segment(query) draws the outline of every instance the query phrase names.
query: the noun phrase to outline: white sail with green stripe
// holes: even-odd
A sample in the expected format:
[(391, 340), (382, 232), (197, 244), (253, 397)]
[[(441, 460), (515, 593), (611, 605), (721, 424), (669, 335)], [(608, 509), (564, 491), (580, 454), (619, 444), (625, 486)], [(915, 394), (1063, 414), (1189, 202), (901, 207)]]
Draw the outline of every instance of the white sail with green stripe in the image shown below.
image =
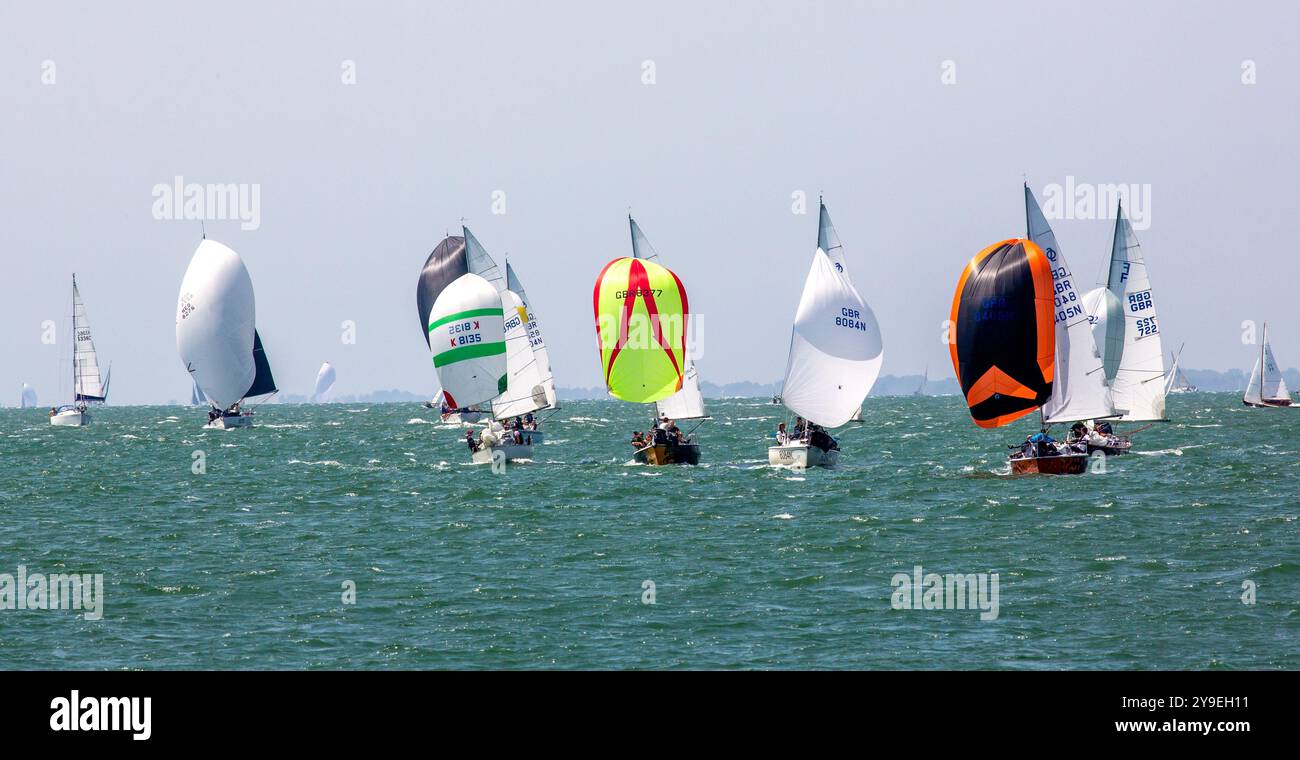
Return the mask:
[(437, 298), (429, 315), (429, 339), (435, 366), (447, 404), (453, 408), (462, 408), (489, 401), (506, 391), (507, 385), (504, 312), (500, 295), (492, 284), (479, 275), (467, 273), (449, 284)]

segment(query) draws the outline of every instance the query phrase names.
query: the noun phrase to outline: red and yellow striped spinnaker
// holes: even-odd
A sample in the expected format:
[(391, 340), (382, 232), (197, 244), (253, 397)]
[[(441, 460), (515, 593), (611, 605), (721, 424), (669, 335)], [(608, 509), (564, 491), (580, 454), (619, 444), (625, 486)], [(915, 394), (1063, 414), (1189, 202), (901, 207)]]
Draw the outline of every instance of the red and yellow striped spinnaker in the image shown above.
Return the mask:
[(686, 361), (686, 335), (688, 312), (687, 294), (679, 278), (670, 270), (653, 262), (625, 256), (608, 263), (598, 277), (592, 294), (597, 336), (605, 384), (611, 397), (630, 402), (653, 402), (667, 397), (681, 389)]

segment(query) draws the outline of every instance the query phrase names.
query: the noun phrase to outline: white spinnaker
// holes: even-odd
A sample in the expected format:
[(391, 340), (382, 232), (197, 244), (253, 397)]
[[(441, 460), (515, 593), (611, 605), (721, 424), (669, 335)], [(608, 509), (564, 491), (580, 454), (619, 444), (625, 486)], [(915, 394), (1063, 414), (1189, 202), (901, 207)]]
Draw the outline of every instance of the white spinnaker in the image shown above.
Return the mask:
[(540, 365), (530, 345), (527, 312), (522, 300), (517, 293), (508, 289), (499, 294), (504, 316), (504, 338), (506, 346), (507, 384), (506, 392), (492, 401), (492, 410), (494, 418), (501, 420), (534, 412), (547, 406), (547, 397)]
[(1108, 417), (1114, 414), (1101, 357), (1091, 329), (1090, 313), (1085, 306), (1084, 297), (1074, 286), (1072, 273), (1050, 227), (1027, 183), (1024, 188), (1028, 238), (1041, 248), (1051, 265), (1054, 285), (1055, 339), (1056, 352), (1052, 396), (1042, 407), (1045, 422), (1064, 422)]
[(707, 416), (701, 390), (699, 384), (698, 373), (693, 365), (688, 363), (683, 375), (683, 384), (681, 390), (666, 398), (656, 402), (657, 410), (660, 417), (665, 416), (673, 420), (683, 420), (703, 418)]
[(20, 405), (23, 408), (29, 408), (34, 407), (38, 404), (38, 399), (35, 389), (25, 382), (22, 386)]
[(328, 362), (324, 362), (320, 368), (316, 378), (311, 400), (314, 402), (322, 402), (326, 400), (336, 381), (336, 369)]
[(467, 273), (448, 285), (437, 298), (430, 312), (430, 342), (433, 353), (433, 361), (448, 405), (454, 408), (463, 408), (488, 401), (506, 390), (506, 352), (504, 340), (504, 320), (501, 295), (491, 283), (479, 275)]
[(1084, 295), (1084, 305), (1091, 321), (1094, 343), (1101, 351), (1105, 381), (1109, 385), (1114, 379), (1123, 353), (1124, 331), (1124, 321), (1118, 297), (1106, 287), (1100, 287), (1090, 291)]
[(548, 353), (536, 313), (529, 300), (524, 287), (507, 260), (506, 267), (507, 288), (518, 295), (527, 313), (527, 329), (530, 344), (543, 379), (542, 383), (547, 398), (546, 407), (558, 409), (559, 405), (554, 378)]
[(176, 315), (176, 337), (178, 353), (207, 399), (215, 405), (224, 409), (241, 400), (252, 384), (256, 375), (253, 351), (255, 324), (255, 302), (251, 279), (241, 259), (233, 250), (215, 241), (204, 239), (196, 250), (181, 284)]
[(73, 285), (74, 329), (74, 342), (73, 363), (75, 400), (102, 401), (106, 394), (106, 384), (101, 376), (91, 330), (85, 307), (74, 279)]
[(874, 315), (848, 279), (840, 274), (824, 251), (819, 248), (814, 255), (795, 318), (782, 394), (783, 404), (796, 414), (824, 427), (837, 427), (849, 422), (878, 377), (883, 357), (883, 348), (878, 324)]
[[(1120, 205), (1118, 209), (1107, 288), (1118, 298), (1124, 319), (1123, 347), (1114, 378), (1111, 383), (1113, 406), (1125, 421), (1165, 420), (1165, 371), (1157, 312), (1146, 265), (1132, 228)], [(1111, 359), (1107, 345), (1107, 360)]]

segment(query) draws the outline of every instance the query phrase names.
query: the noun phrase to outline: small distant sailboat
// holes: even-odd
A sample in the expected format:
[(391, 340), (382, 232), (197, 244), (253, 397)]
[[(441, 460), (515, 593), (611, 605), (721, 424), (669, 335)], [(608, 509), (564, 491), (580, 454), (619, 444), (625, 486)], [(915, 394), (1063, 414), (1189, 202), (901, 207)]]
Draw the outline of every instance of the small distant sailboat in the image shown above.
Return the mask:
[(20, 402), (20, 408), (32, 408), (38, 406), (38, 398), (35, 389), (27, 383), (23, 383), (21, 391)]
[(923, 377), (917, 389), (912, 394), (913, 397), (920, 397), (925, 395), (924, 391), (928, 382), (928, 363), (923, 372)]
[(1267, 324), (1264, 324), (1260, 352), (1255, 362), (1250, 378), (1243, 396), (1243, 404), (1255, 408), (1282, 407), (1292, 407), (1293, 402), (1281, 372), (1276, 362), (1268, 340)]
[(593, 297), (596, 327), (604, 381), (611, 397), (633, 403), (657, 402), (659, 417), (652, 426), (648, 440), (634, 441), (636, 461), (651, 465), (699, 464), (700, 445), (670, 425), (667, 430), (660, 420), (700, 419), (706, 417), (698, 384), (698, 377), (687, 350), (689, 308), (686, 290), (677, 275), (654, 260), (658, 257), (630, 215), (633, 255), (609, 261), (596, 280)]
[(101, 378), (96, 351), (84, 304), (81, 298), (74, 274), (72, 281), (73, 309), (72, 320), (73, 351), (72, 360), (74, 397), (73, 403), (59, 406), (50, 412), (50, 424), (57, 426), (83, 426), (90, 423), (91, 419), (87, 406), (92, 403), (105, 403), (112, 371)]
[(322, 403), (326, 400), (336, 381), (336, 369), (327, 361), (322, 364), (315, 380), (314, 389), (310, 399), (312, 403)]
[(820, 205), (818, 242), (794, 320), (782, 395), (784, 406), (804, 420), (807, 430), (797, 430), (790, 440), (780, 440), (768, 449), (769, 465), (801, 468), (836, 465), (839, 455), (838, 443), (821, 428), (836, 428), (861, 417), (862, 403), (878, 377), (883, 360), (883, 344), (877, 320), (850, 280), (842, 249), (824, 203)]
[(206, 407), (211, 406), (204, 396), (197, 383), (191, 375), (192, 387), (191, 406), (199, 406)]
[(176, 337), (178, 353), (210, 407), (207, 428), (218, 429), (250, 427), (253, 423), (253, 411), (240, 408), (246, 399), (277, 393), (269, 361), (256, 328), (255, 299), (250, 276), (242, 260), (235, 251), (216, 241), (204, 239), (197, 248), (183, 278), (178, 299), (176, 319)]
[[(1054, 296), (1052, 265), (1040, 246), (1028, 239), (1006, 239), (984, 249), (968, 262), (957, 284), (950, 320), (949, 345), (956, 376), (976, 426), (987, 429), (1009, 424), (1053, 402), (1057, 349), (1053, 310)], [(1087, 454), (1057, 447), (1039, 432), (1008, 458), (1013, 473), (1078, 474), (1087, 470)]]
[(1198, 388), (1192, 384), (1180, 367), (1180, 363), (1183, 346), (1181, 346), (1177, 354), (1171, 354), (1172, 365), (1168, 375), (1166, 394), (1180, 394), (1197, 392)]

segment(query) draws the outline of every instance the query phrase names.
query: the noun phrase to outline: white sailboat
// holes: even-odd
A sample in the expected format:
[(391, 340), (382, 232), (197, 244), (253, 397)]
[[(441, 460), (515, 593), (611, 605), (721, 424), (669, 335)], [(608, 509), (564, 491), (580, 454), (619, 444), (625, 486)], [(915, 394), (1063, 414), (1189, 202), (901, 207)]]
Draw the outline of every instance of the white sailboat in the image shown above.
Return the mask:
[[(702, 421), (710, 418), (706, 410), (700, 386), (699, 376), (688, 347), (682, 373), (682, 388), (673, 394), (656, 402), (656, 414), (655, 425), (660, 425), (665, 418), (673, 423), (687, 421)], [(698, 464), (700, 455), (700, 444), (690, 439), (698, 424), (683, 435), (683, 440), (663, 452), (667, 458), (667, 463), (679, 463)], [(633, 258), (658, 262), (659, 255), (630, 214), (629, 219)]]
[(911, 394), (915, 397), (920, 397), (925, 395), (924, 391), (928, 383), (928, 363), (923, 372), (923, 377), (917, 389)]
[(1258, 408), (1275, 407), (1292, 407), (1293, 403), (1284, 379), (1275, 359), (1268, 340), (1267, 324), (1264, 324), (1260, 352), (1256, 360), (1250, 378), (1243, 396), (1243, 403), (1248, 406)]
[(877, 379), (883, 359), (883, 345), (877, 320), (850, 280), (842, 250), (825, 206), (821, 203), (818, 243), (794, 320), (782, 396), (785, 407), (806, 421), (810, 432), (801, 436), (796, 433), (768, 449), (770, 465), (803, 468), (814, 466), (832, 466), (838, 462), (839, 446), (821, 428), (839, 428), (860, 412), (862, 402)]
[(1166, 386), (1166, 395), (1192, 393), (1198, 390), (1196, 386), (1190, 382), (1179, 366), (1183, 347), (1180, 345), (1179, 353), (1171, 355), (1172, 364), (1168, 376)]
[[(521, 283), (507, 264), (507, 273), (504, 277), (493, 259), (468, 229), (464, 228), (469, 269), (496, 287), (503, 315), (504, 340), (506, 348), (506, 387), (504, 392), (491, 400), (492, 419), (483, 439), (484, 444), (471, 456), (475, 462), (489, 462), (498, 450), (504, 455), (507, 461), (533, 460), (534, 445), (542, 445), (545, 435), (533, 414), (551, 407), (555, 396), (553, 379), (536, 319), (527, 306)], [(517, 285), (519, 292), (509, 287), (512, 281)], [(535, 345), (543, 347), (541, 357)]]
[(228, 247), (212, 240), (204, 239), (197, 248), (187, 269), (179, 292), (176, 319), (177, 352), (203, 395), (211, 405), (207, 428), (222, 429), (252, 426), (254, 412), (240, 408), (246, 399), (275, 393), (277, 389), (256, 325), (255, 300), (251, 278), (239, 255)]
[(23, 383), (20, 398), (20, 408), (32, 408), (37, 406), (38, 402), (37, 394), (34, 388), (27, 383)]
[(1138, 241), (1120, 204), (1118, 208), (1107, 285), (1085, 295), (1084, 305), (1092, 321), (1095, 341), (1102, 350), (1104, 372), (1111, 390), (1111, 401), (1117, 418), (1122, 421), (1165, 421), (1166, 376), (1155, 300), (1146, 265)]
[(310, 399), (312, 403), (322, 403), (326, 400), (336, 381), (336, 370), (327, 360), (321, 366), (316, 377), (313, 392)]
[(110, 378), (108, 374), (101, 377), (92, 335), (84, 304), (80, 296), (74, 273), (72, 282), (73, 302), (72, 327), (73, 345), (72, 365), (74, 398), (72, 403), (61, 405), (50, 412), (50, 424), (57, 426), (83, 426), (90, 423), (91, 417), (88, 411), (89, 404), (106, 402)]

